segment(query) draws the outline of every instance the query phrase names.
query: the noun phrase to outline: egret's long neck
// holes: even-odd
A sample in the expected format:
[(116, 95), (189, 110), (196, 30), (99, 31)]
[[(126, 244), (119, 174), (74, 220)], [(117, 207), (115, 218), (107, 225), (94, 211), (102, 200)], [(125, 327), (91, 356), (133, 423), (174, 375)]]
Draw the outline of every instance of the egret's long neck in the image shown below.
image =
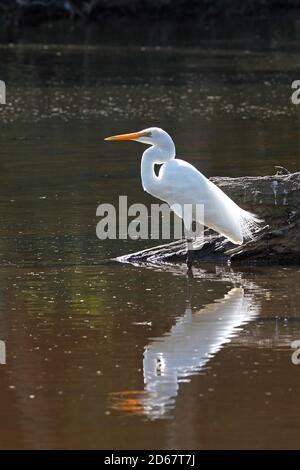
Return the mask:
[(157, 146), (155, 145), (147, 149), (143, 154), (141, 164), (141, 177), (142, 181), (143, 189), (149, 193), (155, 196), (159, 196), (161, 194), (162, 184), (163, 184), (159, 175), (157, 176), (154, 169), (156, 164), (163, 164), (172, 159), (175, 158), (175, 146), (171, 138), (167, 145), (161, 146)]

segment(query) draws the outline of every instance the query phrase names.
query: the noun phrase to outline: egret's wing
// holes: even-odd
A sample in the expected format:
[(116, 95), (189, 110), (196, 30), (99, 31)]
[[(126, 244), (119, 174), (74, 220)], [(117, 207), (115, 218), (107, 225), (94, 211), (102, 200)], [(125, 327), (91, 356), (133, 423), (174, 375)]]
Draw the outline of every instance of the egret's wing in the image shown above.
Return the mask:
[(204, 220), (196, 220), (199, 222), (223, 235), (235, 243), (241, 244), (244, 238), (248, 238), (258, 221), (253, 215), (242, 209), (233, 201), (218, 187), (210, 181), (192, 165), (182, 160), (175, 159), (168, 162), (163, 166), (159, 177), (163, 183), (163, 193), (162, 198), (169, 203), (171, 207), (175, 205), (182, 208), (175, 211), (181, 218), (183, 214), (183, 208), (185, 204), (204, 205)]

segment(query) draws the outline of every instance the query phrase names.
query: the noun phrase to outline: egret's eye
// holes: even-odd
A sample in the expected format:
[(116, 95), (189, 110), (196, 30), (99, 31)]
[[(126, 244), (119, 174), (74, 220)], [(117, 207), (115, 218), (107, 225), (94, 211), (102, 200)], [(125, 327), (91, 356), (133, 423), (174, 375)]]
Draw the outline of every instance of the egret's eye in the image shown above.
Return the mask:
[(147, 131), (143, 133), (143, 136), (146, 137), (152, 137), (152, 133), (149, 131)]

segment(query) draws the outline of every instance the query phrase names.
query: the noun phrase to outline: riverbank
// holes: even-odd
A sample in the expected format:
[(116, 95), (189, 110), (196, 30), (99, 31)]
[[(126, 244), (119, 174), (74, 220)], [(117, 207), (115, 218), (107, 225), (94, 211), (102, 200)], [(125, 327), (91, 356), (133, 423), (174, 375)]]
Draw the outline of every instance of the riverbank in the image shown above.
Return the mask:
[(113, 0), (68, 0), (64, 1), (56, 0), (43, 1), (33, 0), (24, 0), (20, 2), (16, 0), (0, 0), (0, 20), (2, 24), (21, 24), (36, 25), (46, 21), (53, 21), (59, 19), (66, 19), (70, 21), (81, 20), (99, 22), (104, 19), (128, 17), (135, 18), (171, 19), (179, 21), (185, 18), (197, 18), (205, 20), (218, 18), (227, 19), (247, 16), (260, 18), (283, 12), (293, 11), (300, 8), (300, 0), (291, 0), (284, 2), (277, 0), (249, 0), (245, 2), (238, 0), (222, 0), (218, 1), (208, 0)]

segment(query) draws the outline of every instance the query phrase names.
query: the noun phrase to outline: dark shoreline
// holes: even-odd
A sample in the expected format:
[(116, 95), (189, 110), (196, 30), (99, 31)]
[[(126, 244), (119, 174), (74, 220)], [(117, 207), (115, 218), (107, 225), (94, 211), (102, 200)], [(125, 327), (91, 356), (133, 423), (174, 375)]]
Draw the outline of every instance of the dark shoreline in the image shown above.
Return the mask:
[(235, 20), (245, 17), (264, 18), (283, 13), (292, 14), (296, 9), (300, 10), (300, 0), (289, 0), (285, 2), (281, 0), (249, 0), (245, 2), (238, 0), (175, 0), (171, 1), (161, 0), (70, 0), (63, 1), (59, 0), (38, 1), (34, 0), (24, 0), (21, 4), (14, 0), (0, 0), (0, 22), (1, 26), (14, 25), (26, 25), (35, 26), (44, 22), (64, 19), (72, 22), (76, 21), (101, 22), (108, 19), (120, 18), (145, 19), (153, 20), (162, 19), (177, 21), (191, 18), (206, 21), (214, 19)]

